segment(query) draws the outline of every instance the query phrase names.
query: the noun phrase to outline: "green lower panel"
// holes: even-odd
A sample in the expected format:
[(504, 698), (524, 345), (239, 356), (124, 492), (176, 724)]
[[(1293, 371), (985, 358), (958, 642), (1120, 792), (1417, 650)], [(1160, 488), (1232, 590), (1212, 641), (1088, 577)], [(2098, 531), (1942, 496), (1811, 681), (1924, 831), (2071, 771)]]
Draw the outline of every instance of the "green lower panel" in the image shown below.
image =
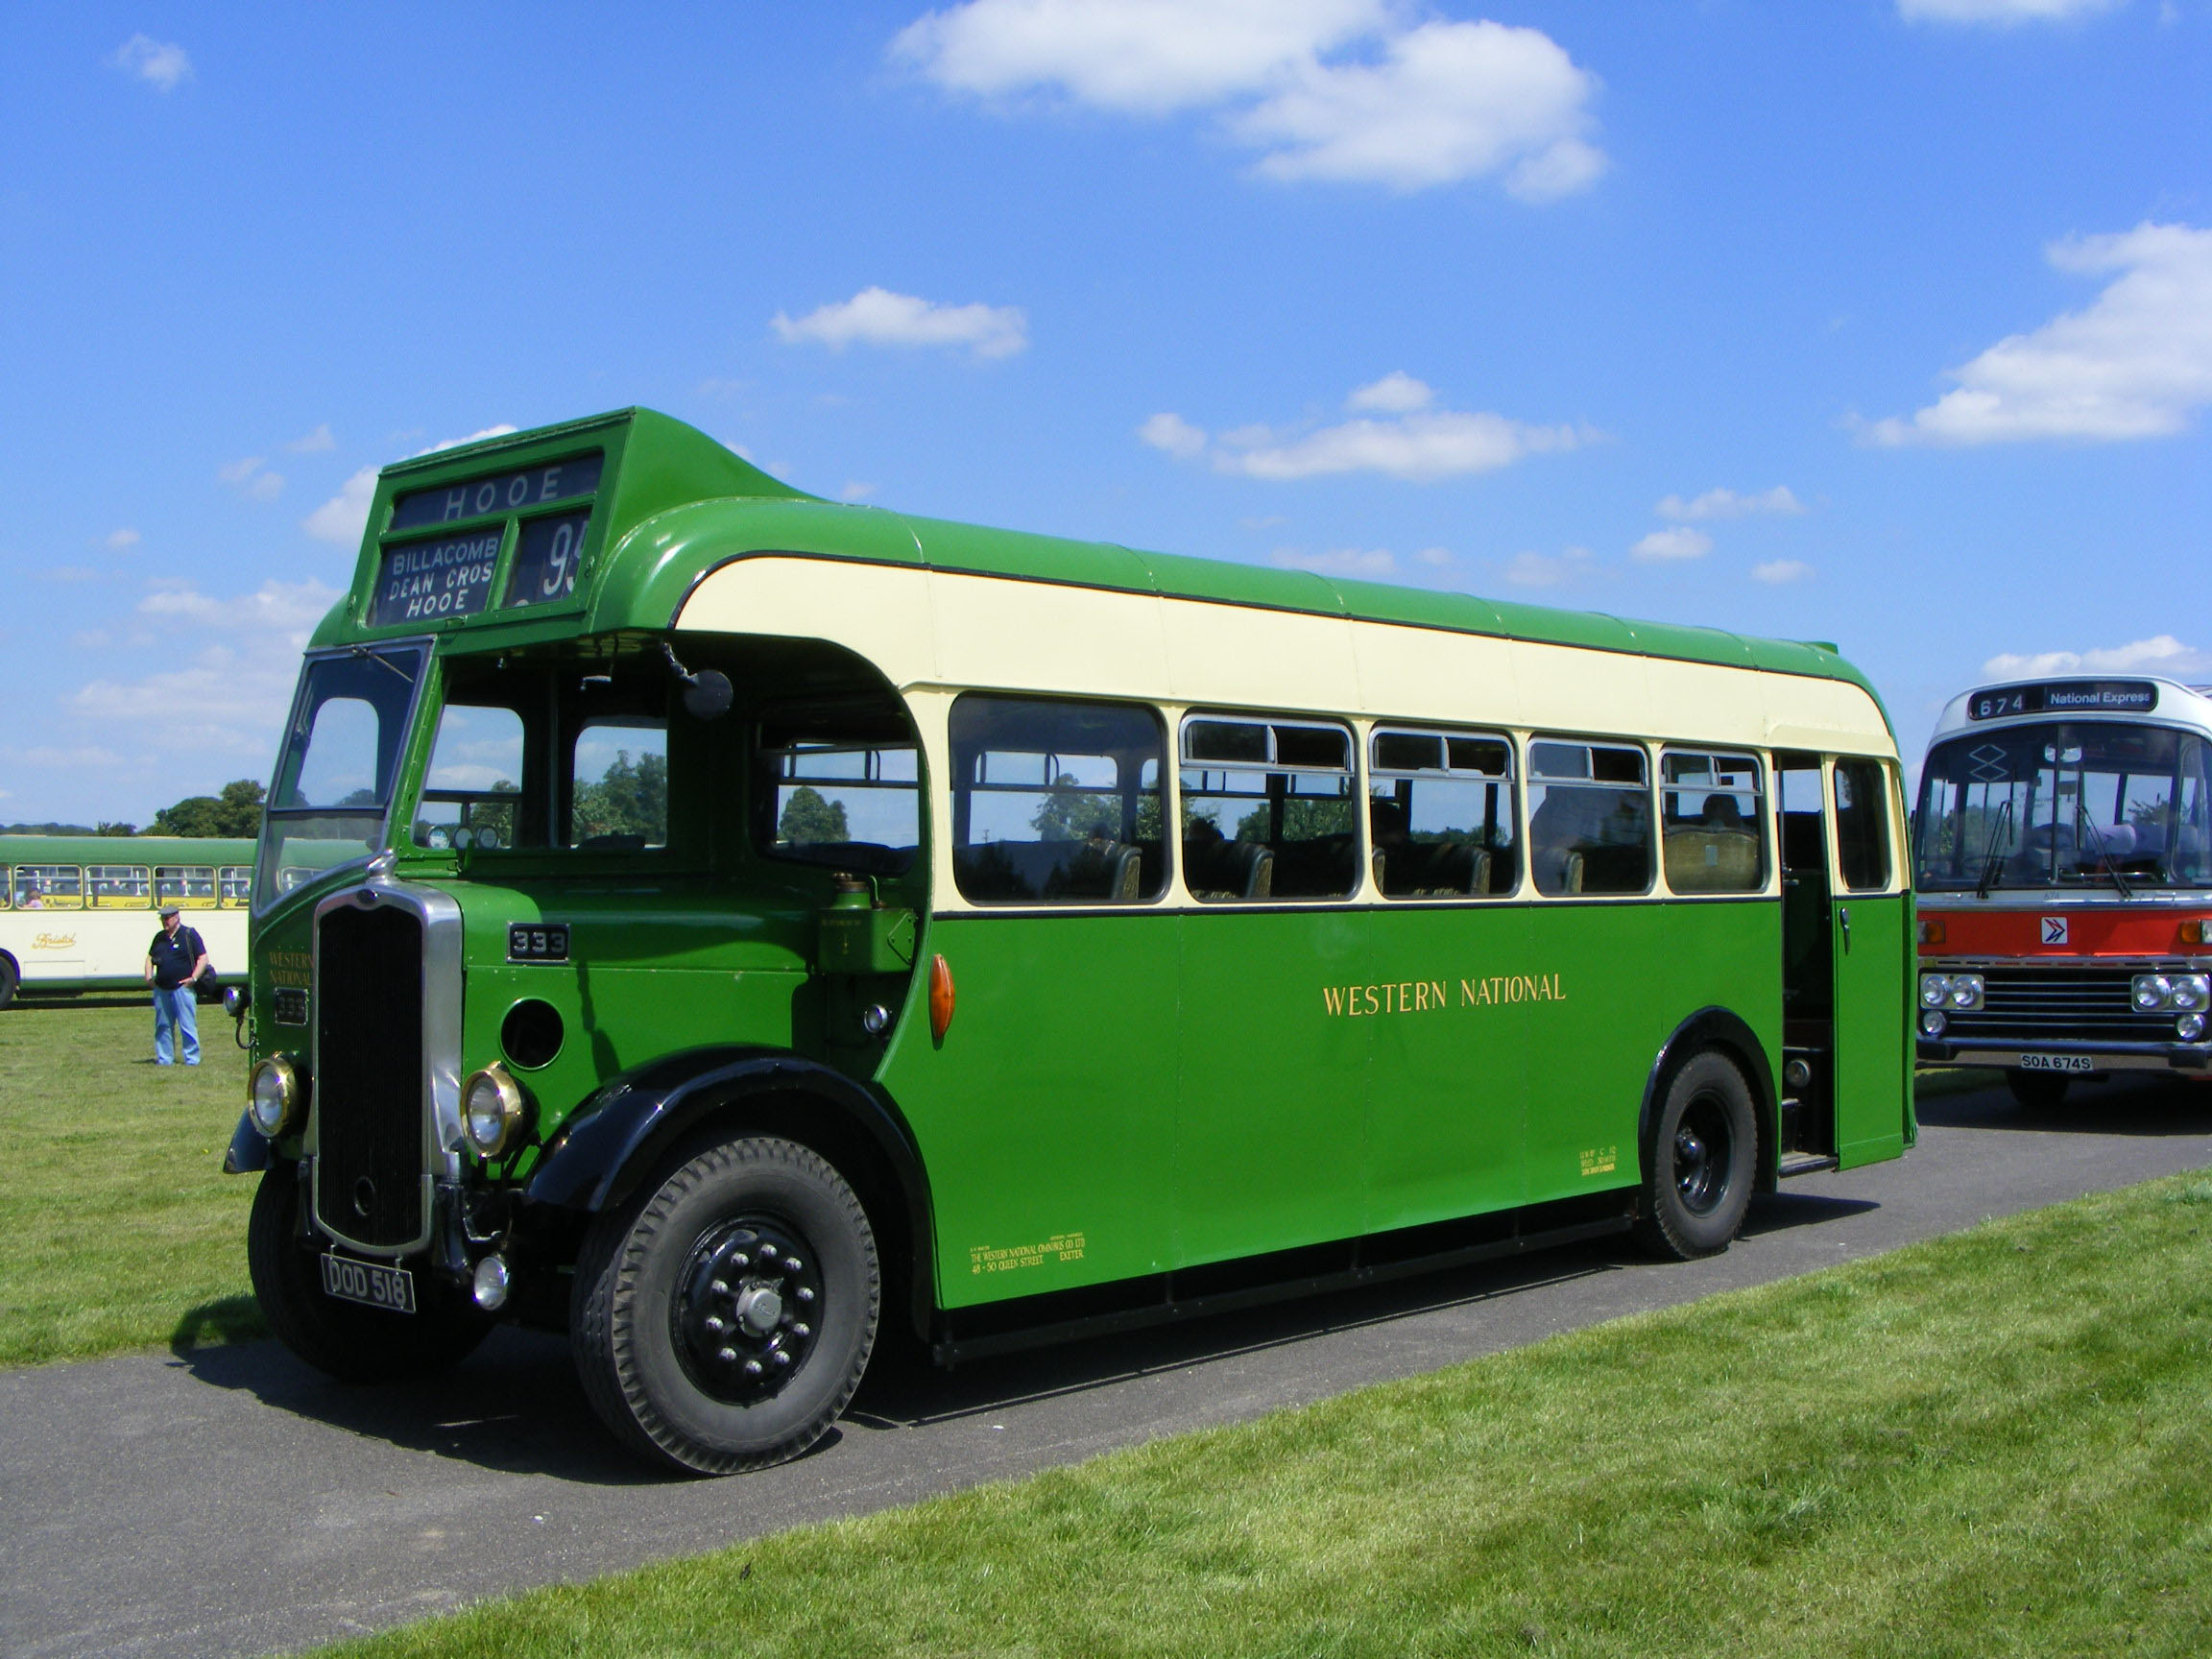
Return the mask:
[[(795, 1000), (808, 994), (805, 974), (781, 971), (727, 972), (562, 965), (480, 967), (469, 973), (462, 1054), (464, 1074), (495, 1060), (506, 1062), (538, 1105), (541, 1137), (608, 1077), (666, 1053), (670, 1031), (695, 1034), (697, 1044), (727, 1042), (789, 1046), (793, 1044)], [(543, 1000), (560, 1015), (565, 1036), (554, 1059), (538, 1068), (519, 1066), (501, 1046), (501, 1025), (517, 1001)], [(517, 1171), (526, 1174), (529, 1159)]]
[(1368, 1199), (1362, 1231), (1382, 1231), (1518, 1205), (1525, 1201), (1529, 1065), (1525, 1041), (1530, 1004), (1511, 1000), (1511, 989), (1493, 980), (1527, 956), (1530, 910), (1515, 906), (1384, 909), (1369, 913), (1371, 984), (1356, 988), (1374, 1049), (1366, 1086), (1369, 1156)]
[(1171, 1038), (1178, 1057), (1178, 1115), (1169, 1180), (1180, 1201), (1178, 1263), (1207, 1262), (1366, 1232), (1367, 1095), (1375, 1020), (1329, 1010), (1330, 989), (1369, 985), (1368, 915), (1357, 910), (1238, 912), (1226, 907), (1180, 917), (1182, 1010)]
[(956, 1014), (942, 1045), (932, 1045), (921, 1020), (901, 1034), (880, 1077), (917, 1137), (932, 1186), (941, 1305), (954, 1308), (1166, 1270), (1173, 1262), (1176, 923), (1171, 915), (1140, 914), (1127, 917), (949, 917), (931, 922), (926, 950), (947, 959), (956, 990)]

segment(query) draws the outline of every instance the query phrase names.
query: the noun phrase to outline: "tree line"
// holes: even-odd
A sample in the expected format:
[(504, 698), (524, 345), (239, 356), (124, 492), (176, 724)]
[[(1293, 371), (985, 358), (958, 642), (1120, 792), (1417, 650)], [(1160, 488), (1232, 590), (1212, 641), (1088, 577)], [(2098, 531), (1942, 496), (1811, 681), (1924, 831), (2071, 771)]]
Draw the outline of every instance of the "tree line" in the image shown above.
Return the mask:
[(0, 833), (94, 835), (111, 837), (149, 835), (204, 838), (252, 838), (259, 834), (265, 787), (254, 780), (238, 780), (225, 784), (218, 795), (195, 795), (156, 811), (153, 822), (142, 830), (134, 824), (104, 821), (92, 826), (55, 822), (0, 824)]

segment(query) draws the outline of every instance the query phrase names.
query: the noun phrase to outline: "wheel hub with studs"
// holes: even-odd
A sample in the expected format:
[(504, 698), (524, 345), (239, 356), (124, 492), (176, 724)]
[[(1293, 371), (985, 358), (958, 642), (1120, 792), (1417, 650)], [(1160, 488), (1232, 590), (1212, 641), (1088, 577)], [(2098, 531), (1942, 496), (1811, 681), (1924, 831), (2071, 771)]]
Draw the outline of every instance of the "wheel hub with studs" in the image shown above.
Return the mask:
[(719, 1224), (701, 1237), (686, 1258), (671, 1310), (676, 1350), (688, 1375), (707, 1394), (741, 1405), (776, 1394), (804, 1364), (821, 1319), (823, 1284), (812, 1248), (793, 1229), (769, 1217), (745, 1216)]

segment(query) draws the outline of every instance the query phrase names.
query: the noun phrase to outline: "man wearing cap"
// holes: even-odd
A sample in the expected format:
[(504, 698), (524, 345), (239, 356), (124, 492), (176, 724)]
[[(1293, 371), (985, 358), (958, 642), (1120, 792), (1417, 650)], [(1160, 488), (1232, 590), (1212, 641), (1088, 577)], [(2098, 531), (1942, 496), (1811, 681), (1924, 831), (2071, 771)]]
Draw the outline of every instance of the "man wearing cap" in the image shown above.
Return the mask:
[(200, 1057), (195, 1010), (195, 984), (208, 967), (205, 948), (196, 930), (182, 924), (178, 904), (166, 902), (159, 907), (162, 928), (154, 938), (144, 965), (144, 978), (152, 985), (156, 1022), (156, 1064), (172, 1065), (173, 1026), (182, 1033), (182, 1064), (197, 1067)]

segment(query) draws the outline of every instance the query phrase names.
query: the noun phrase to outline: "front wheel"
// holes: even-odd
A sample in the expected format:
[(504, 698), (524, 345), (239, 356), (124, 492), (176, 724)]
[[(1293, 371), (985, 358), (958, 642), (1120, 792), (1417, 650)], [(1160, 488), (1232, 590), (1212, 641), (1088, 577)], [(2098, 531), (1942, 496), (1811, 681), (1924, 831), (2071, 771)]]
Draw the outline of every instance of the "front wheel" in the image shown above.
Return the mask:
[(248, 1228), (248, 1263), (256, 1299), (276, 1337), (306, 1363), (345, 1382), (392, 1382), (434, 1374), (459, 1362), (481, 1342), (493, 1324), (458, 1292), (421, 1273), (416, 1274), (419, 1310), (410, 1315), (333, 1299), (323, 1292), (318, 1254), (299, 1237), (300, 1180), (298, 1164), (277, 1161), (265, 1171), (255, 1194)]
[(1644, 1197), (1634, 1234), (1640, 1243), (1656, 1257), (1686, 1260), (1723, 1252), (1738, 1233), (1746, 1213), (1756, 1171), (1757, 1131), (1752, 1094), (1736, 1065), (1718, 1051), (1706, 1050), (1693, 1056), (1672, 1075), (1663, 1099), (1647, 1163)]
[(632, 1204), (598, 1218), (576, 1266), (572, 1326), (574, 1358), (587, 1396), (620, 1441), (645, 1459), (702, 1474), (733, 1474), (796, 1457), (823, 1437), (856, 1387), (875, 1343), (881, 1276), (872, 1229), (854, 1193), (834, 1168), (806, 1147), (775, 1139), (744, 1139), (717, 1144), (698, 1154)]
[(2054, 1111), (2063, 1103), (2069, 1091), (2070, 1078), (2064, 1073), (2011, 1069), (2006, 1071), (2006, 1084), (2016, 1104), (2027, 1111), (2041, 1112)]

